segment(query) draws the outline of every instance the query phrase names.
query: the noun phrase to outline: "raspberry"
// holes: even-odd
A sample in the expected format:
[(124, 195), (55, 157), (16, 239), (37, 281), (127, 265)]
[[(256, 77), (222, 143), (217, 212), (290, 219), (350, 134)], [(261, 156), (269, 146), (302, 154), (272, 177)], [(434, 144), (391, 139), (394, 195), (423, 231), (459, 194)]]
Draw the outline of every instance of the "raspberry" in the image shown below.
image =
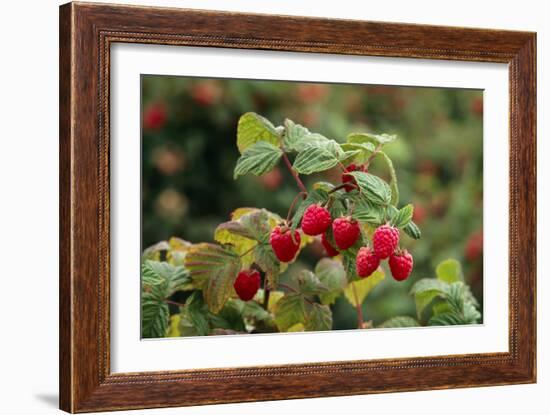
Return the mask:
[(242, 270), (238, 275), (234, 283), (234, 288), (237, 294), (241, 300), (245, 301), (249, 301), (254, 297), (261, 285), (261, 280), (259, 272), (255, 270)]
[[(342, 182), (345, 183), (350, 183), (356, 186), (356, 182), (354, 177), (350, 175), (345, 174), (347, 173), (357, 171), (365, 172), (368, 170), (362, 165), (357, 165), (352, 163), (346, 167), (345, 171), (342, 175)], [(351, 185), (346, 185), (348, 186), (344, 186), (345, 191), (348, 192), (352, 191), (355, 187)]]
[(380, 263), (380, 260), (373, 250), (368, 247), (361, 247), (357, 255), (356, 260), (356, 266), (357, 274), (362, 278), (370, 276), (378, 267)]
[(358, 222), (348, 217), (340, 217), (333, 221), (332, 227), (335, 241), (338, 248), (342, 250), (348, 249), (350, 247), (355, 243), (358, 238), (360, 234), (360, 228)]
[(387, 225), (382, 225), (375, 230), (373, 237), (373, 245), (374, 251), (379, 258), (382, 259), (389, 257), (393, 253), (397, 247), (399, 242), (399, 231), (397, 228)]
[(317, 204), (313, 204), (308, 207), (304, 213), (302, 220), (301, 226), (303, 231), (306, 235), (315, 236), (323, 233), (327, 230), (331, 223), (331, 218), (330, 214), (328, 210), (322, 207)]
[(339, 254), (339, 253), (331, 244), (328, 240), (326, 236), (326, 233), (323, 233), (321, 241), (323, 246), (325, 249), (328, 256), (333, 257)]
[(285, 226), (276, 226), (271, 233), (270, 238), (270, 243), (275, 254), (280, 262), (289, 262), (293, 260), (300, 247), (300, 243), (301, 239), (298, 231), (294, 231), (294, 241), (292, 238), (290, 229)]
[(389, 259), (389, 265), (393, 278), (398, 281), (402, 281), (408, 278), (412, 271), (413, 267), (413, 258), (411, 254), (405, 249), (404, 251), (391, 255)]

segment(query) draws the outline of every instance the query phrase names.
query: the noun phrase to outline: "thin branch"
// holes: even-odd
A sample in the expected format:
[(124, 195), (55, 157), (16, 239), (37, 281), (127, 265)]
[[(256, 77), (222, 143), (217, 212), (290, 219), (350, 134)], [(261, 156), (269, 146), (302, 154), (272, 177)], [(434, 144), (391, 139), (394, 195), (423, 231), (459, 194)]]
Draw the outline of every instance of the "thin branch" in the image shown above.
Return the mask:
[(307, 193), (305, 193), (302, 191), (297, 194), (293, 200), (289, 208), (286, 219), (286, 222), (289, 223), (291, 214), (299, 197), (302, 196), (302, 199), (305, 199), (307, 197)]
[(239, 255), (239, 258), (242, 258), (243, 257), (255, 249), (258, 245), (259, 244), (256, 244), (249, 249), (243, 253)]
[(348, 187), (355, 188), (359, 187), (358, 186), (351, 182), (347, 182), (349, 183), (343, 183), (331, 189), (328, 193), (329, 194), (331, 194), (339, 190)]
[(170, 304), (181, 307), (185, 307), (187, 305), (180, 303), (170, 300), (166, 299), (163, 301), (168, 304)]
[(283, 152), (283, 160), (284, 160), (287, 167), (295, 179), (297, 183), (297, 184), (301, 191), (306, 193), (307, 196), (307, 189), (301, 180), (298, 174), (294, 169), (286, 153), (287, 152)]
[(269, 286), (267, 273), (264, 278), (264, 293), (263, 306), (267, 311), (269, 303), (270, 291)]

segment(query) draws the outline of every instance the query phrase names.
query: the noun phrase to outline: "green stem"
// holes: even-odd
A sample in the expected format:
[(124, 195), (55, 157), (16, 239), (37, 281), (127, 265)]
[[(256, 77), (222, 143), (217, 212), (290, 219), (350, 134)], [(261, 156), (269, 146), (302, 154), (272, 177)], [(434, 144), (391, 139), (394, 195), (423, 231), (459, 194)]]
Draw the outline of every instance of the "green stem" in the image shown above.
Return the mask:
[(358, 328), (361, 329), (363, 328), (364, 322), (362, 307), (358, 300), (358, 297), (355, 285), (353, 282), (351, 285), (356, 305), (357, 316), (358, 320)]
[(368, 168), (370, 164), (370, 163), (379, 152), (381, 149), (383, 145), (382, 144), (378, 144), (373, 153), (372, 153), (364, 164), (365, 168)]

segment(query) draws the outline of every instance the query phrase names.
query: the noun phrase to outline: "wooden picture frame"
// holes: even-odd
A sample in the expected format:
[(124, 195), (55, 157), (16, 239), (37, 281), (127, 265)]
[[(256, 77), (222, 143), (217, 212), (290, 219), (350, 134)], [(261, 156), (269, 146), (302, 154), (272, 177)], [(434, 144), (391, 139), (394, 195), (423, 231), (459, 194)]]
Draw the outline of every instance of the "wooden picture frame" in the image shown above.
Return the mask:
[[(536, 33), (357, 21), (97, 4), (71, 3), (60, 7), (60, 408), (69, 412), (82, 412), (345, 395), (536, 382)], [(504, 63), (509, 64), (510, 145), (509, 232), (509, 352), (429, 357), (297, 364), (277, 366), (136, 373), (110, 373), (109, 297), (110, 232), (109, 211), (109, 92), (110, 46), (117, 42), (287, 51)]]

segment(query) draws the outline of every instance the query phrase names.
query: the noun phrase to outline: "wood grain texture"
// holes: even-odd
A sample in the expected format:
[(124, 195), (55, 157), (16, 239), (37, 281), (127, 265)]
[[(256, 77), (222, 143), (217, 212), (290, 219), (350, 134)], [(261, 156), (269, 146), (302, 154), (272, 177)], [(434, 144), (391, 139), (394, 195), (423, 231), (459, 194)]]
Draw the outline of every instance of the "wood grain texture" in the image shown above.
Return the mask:
[[(77, 3), (70, 3), (60, 8), (60, 408), (73, 412), (193, 405), (212, 403), (299, 398), (534, 382), (536, 377), (535, 293), (536, 289), (536, 37), (534, 33), (387, 23), (199, 11), (190, 10)], [(109, 294), (109, 91), (110, 45), (117, 42), (160, 44), (325, 53), (509, 63), (510, 72), (510, 299), (509, 352), (471, 355), (317, 363), (276, 366), (120, 374), (110, 372)]]

